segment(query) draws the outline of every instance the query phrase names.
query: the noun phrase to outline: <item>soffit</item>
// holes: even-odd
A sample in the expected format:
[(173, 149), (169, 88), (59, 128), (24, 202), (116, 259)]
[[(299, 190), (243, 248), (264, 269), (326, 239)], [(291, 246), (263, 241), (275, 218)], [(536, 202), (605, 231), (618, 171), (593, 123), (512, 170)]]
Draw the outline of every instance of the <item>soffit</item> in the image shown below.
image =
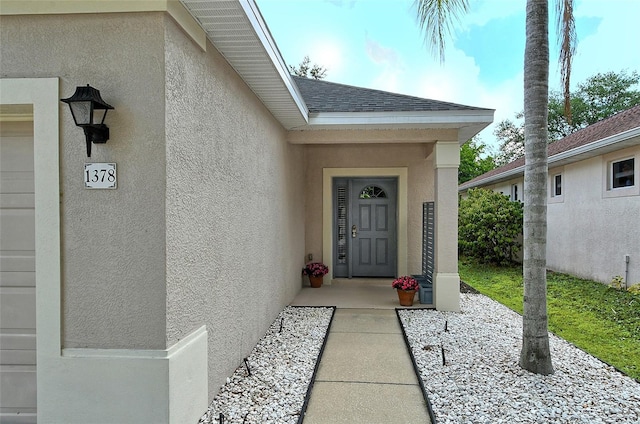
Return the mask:
[[(180, 0), (206, 33), (207, 37), (282, 125), (288, 130), (313, 131), (330, 129), (339, 130), (353, 130), (408, 129), (435, 130), (458, 129), (458, 142), (463, 143), (483, 129), (493, 121), (493, 110), (449, 104), (439, 110), (417, 110), (415, 104), (403, 105), (407, 111), (382, 110), (364, 114), (353, 111), (310, 113), (308, 102), (313, 100), (304, 98), (298, 84), (301, 79), (292, 77), (254, 0)], [(352, 87), (353, 90), (387, 96), (395, 96), (393, 101), (404, 98), (422, 102), (434, 101)], [(347, 86), (320, 81), (310, 83), (339, 87), (338, 94), (340, 98), (349, 98), (344, 91)], [(321, 92), (322, 102), (329, 102), (326, 86)], [(294, 136), (299, 143), (313, 143), (313, 141), (303, 141), (304, 136)]]
[(212, 43), (280, 123), (287, 129), (306, 125), (308, 113), (306, 106), (296, 86), (260, 13), (254, 0), (180, 0), (185, 7), (199, 23)]
[[(489, 109), (479, 109), (466, 111), (444, 111), (426, 112), (428, 111), (345, 113), (310, 113), (308, 126), (298, 129), (294, 128), (289, 133), (288, 138), (289, 142), (297, 144), (315, 144), (319, 143), (340, 144), (350, 142), (349, 137), (353, 137), (364, 142), (406, 142), (410, 143), (421, 142), (431, 142), (440, 140), (457, 141), (462, 144), (488, 126), (493, 120), (494, 111)], [(337, 135), (339, 131), (351, 135), (347, 137)], [(363, 131), (368, 131), (368, 135), (356, 135)], [(386, 132), (386, 136), (379, 137)]]

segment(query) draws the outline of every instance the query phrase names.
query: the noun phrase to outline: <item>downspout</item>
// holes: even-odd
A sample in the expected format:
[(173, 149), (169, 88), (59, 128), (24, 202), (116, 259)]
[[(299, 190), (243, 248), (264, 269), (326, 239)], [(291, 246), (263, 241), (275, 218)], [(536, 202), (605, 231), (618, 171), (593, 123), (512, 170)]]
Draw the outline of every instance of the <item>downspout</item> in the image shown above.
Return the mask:
[(628, 282), (629, 268), (630, 256), (631, 255), (627, 254), (624, 256), (625, 264), (625, 289), (628, 289)]

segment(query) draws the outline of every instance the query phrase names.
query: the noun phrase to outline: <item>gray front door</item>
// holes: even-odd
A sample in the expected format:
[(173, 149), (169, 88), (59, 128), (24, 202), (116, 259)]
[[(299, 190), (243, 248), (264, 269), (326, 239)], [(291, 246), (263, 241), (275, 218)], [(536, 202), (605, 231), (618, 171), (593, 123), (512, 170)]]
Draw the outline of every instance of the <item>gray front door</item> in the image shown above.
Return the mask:
[(338, 179), (335, 184), (336, 200), (336, 215), (337, 231), (334, 250), (338, 253), (334, 259), (335, 269), (333, 274), (337, 277), (394, 277), (396, 272), (397, 254), (396, 202), (397, 182), (396, 178), (353, 178), (349, 179)]

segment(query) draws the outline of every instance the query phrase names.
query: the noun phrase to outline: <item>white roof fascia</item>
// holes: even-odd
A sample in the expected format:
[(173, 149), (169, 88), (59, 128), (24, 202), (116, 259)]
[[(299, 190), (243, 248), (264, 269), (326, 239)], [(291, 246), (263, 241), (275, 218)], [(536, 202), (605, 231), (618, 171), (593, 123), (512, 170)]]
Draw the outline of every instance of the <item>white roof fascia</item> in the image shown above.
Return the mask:
[(206, 34), (209, 40), (258, 98), (285, 129), (306, 125), (309, 113), (303, 98), (293, 80), (272, 36), (260, 12), (255, 0), (179, 0)]
[(362, 126), (380, 126), (399, 127), (456, 128), (462, 128), (472, 124), (487, 126), (493, 121), (493, 109), (484, 111), (444, 111), (426, 112), (422, 111), (410, 112), (324, 112), (311, 114), (308, 126), (318, 128), (327, 129), (327, 127)]
[(602, 139), (564, 152), (559, 153), (549, 157), (549, 164), (550, 164), (569, 159), (574, 156), (582, 155), (590, 153), (597, 153), (598, 150), (603, 149), (628, 140), (635, 137), (640, 137), (640, 127), (634, 128)]
[(304, 118), (308, 122), (309, 111), (308, 110), (302, 96), (293, 80), (274, 40), (254, 0), (238, 0), (251, 24), (255, 32), (283, 82), (289, 91), (294, 101)]
[[(571, 163), (588, 158), (581, 155), (592, 153), (589, 157), (598, 155), (600, 150), (610, 147), (618, 143), (624, 142), (635, 137), (640, 137), (640, 126), (632, 129), (616, 134), (588, 144), (553, 155), (548, 158), (548, 165), (552, 165), (560, 162)], [(524, 173), (524, 165), (516, 168), (500, 173), (479, 181), (471, 185), (463, 184), (460, 186), (459, 191), (465, 190), (507, 180)], [(572, 161), (571, 157), (582, 156)]]
[(461, 184), (458, 191), (462, 191), (467, 190), (471, 188), (481, 187), (482, 186), (507, 180), (520, 175), (524, 173), (524, 166), (520, 166), (482, 180), (470, 185), (465, 184)]

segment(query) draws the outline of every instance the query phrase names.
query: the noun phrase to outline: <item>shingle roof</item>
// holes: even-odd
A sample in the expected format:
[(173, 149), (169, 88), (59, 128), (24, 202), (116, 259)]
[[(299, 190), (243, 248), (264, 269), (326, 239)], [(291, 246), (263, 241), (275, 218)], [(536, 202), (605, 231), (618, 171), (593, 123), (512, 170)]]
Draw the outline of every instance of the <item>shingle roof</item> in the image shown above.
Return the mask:
[(633, 107), (591, 125), (549, 145), (548, 150), (548, 154), (550, 157), (557, 154), (606, 138), (640, 126), (640, 105)]
[(399, 94), (318, 80), (292, 75), (307, 106), (310, 113), (329, 112), (396, 112), (419, 111), (440, 111), (489, 110), (491, 109), (480, 108)]
[[(552, 143), (548, 147), (548, 156), (550, 160), (556, 155), (581, 147), (629, 130), (640, 127), (640, 104), (624, 111), (620, 112), (610, 117), (593, 124)], [(524, 157), (523, 157), (479, 176), (461, 185), (465, 187), (472, 187), (480, 184), (482, 181), (518, 168), (524, 166), (525, 162)]]

